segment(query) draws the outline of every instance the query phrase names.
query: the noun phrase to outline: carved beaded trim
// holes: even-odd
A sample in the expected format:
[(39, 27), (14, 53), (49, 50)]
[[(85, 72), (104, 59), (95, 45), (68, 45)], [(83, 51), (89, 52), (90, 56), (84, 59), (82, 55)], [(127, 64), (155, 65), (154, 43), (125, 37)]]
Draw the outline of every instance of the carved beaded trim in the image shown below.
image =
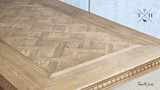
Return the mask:
[(117, 83), (123, 80), (126, 80), (128, 78), (141, 73), (142, 72), (146, 71), (150, 69), (159, 65), (160, 65), (160, 59), (156, 59), (156, 60), (149, 62), (143, 65), (137, 67), (125, 72), (110, 78), (99, 82), (95, 84), (88, 86), (82, 89), (83, 90), (98, 90), (112, 86), (112, 85)]
[(17, 90), (13, 85), (0, 74), (0, 86), (1, 86), (6, 90)]

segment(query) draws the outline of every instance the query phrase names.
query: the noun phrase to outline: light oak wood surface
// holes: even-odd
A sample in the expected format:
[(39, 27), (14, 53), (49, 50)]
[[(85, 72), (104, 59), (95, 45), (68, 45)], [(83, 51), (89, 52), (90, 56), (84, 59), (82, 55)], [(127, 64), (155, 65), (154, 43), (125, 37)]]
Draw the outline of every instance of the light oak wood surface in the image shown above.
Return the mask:
[[(126, 78), (132, 77), (132, 76), (148, 69), (149, 67), (152, 68), (155, 66), (157, 61), (157, 66), (160, 60), (160, 51), (159, 53), (160, 48), (155, 47), (139, 46), (137, 47), (131, 48), (122, 52), (122, 51), (117, 55), (109, 56), (107, 55), (100, 58), (95, 59), (99, 61), (92, 63), (91, 63), (87, 65), (81, 66), (79, 68), (73, 69), (65, 73), (49, 77), (51, 78), (49, 82), (48, 81), (47, 89), (52, 90), (53, 88), (58, 90), (62, 90), (64, 89), (69, 90), (80, 89), (84, 89), (82, 88), (84, 85), (84, 88), (90, 85), (91, 84), (95, 84), (95, 85), (88, 88), (101, 88), (105, 86), (109, 86)], [(143, 65), (153, 60), (155, 60), (155, 62), (151, 66), (147, 66), (147, 69)], [(128, 71), (128, 72), (122, 75), (118, 76), (115, 77), (110, 80), (104, 80), (106, 79), (122, 73), (124, 73), (124, 71)], [(131, 69), (141, 65), (142, 65), (141, 67), (134, 71), (134, 70)], [(100, 85), (96, 85), (99, 83), (101, 83)], [(125, 62), (129, 62), (129, 64), (127, 63)], [(91, 61), (92, 62), (95, 60)], [(76, 67), (71, 67), (74, 68)], [(136, 63), (135, 61), (136, 59)], [(78, 80), (78, 84), (77, 82)], [(66, 83), (67, 81), (67, 85)]]
[(89, 89), (93, 90), (100, 89), (111, 89), (116, 86), (120, 85), (126, 82), (134, 79), (152, 71), (159, 68), (160, 62), (159, 63), (160, 51), (160, 40), (116, 23), (71, 6), (57, 0), (0, 0), (0, 68), (1, 86), (6, 89), (21, 90), (62, 90)]
[[(28, 5), (29, 2), (25, 2), (15, 1), (17, 2), (10, 3), (11, 7), (6, 11), (3, 8), (4, 12), (4, 13), (2, 17), (1, 22), (5, 26), (1, 25), (1, 38), (11, 45), (11, 46), (15, 48), (28, 57), (35, 63), (42, 66), (44, 68), (51, 73), (53, 73), (64, 69), (96, 58), (105, 55), (119, 50), (130, 46), (132, 44), (128, 41), (120, 38), (114, 35), (104, 31), (105, 30), (101, 28), (81, 20), (78, 20), (72, 17), (56, 11), (51, 9), (52, 8), (42, 6), (41, 4), (34, 2), (33, 3)], [(10, 19), (14, 20), (11, 22), (4, 22)], [(10, 14), (12, 11), (13, 15), (11, 14)], [(9, 25), (13, 23), (14, 21), (13, 25)], [(24, 9), (20, 9), (22, 8), (26, 8)], [(11, 12), (8, 14), (7, 12)]]

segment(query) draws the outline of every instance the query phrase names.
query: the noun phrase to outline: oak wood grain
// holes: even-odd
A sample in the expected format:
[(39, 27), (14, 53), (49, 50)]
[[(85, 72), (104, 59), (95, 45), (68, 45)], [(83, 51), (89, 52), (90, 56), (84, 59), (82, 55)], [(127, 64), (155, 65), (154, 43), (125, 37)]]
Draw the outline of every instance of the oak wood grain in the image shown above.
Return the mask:
[[(13, 0), (12, 2), (8, 3), (1, 3), (4, 4), (2, 11), (2, 16), (0, 20), (3, 25), (0, 26), (0, 37), (13, 47), (22, 53), (26, 56), (30, 58), (31, 61), (39, 65), (51, 73), (55, 73), (56, 72), (88, 61), (111, 53), (122, 49), (130, 46), (133, 44), (128, 41), (103, 30), (103, 28), (99, 27), (78, 19), (57, 11), (49, 7), (46, 7), (37, 2), (33, 1), (23, 1)], [(12, 19), (12, 22), (9, 21)], [(8, 7), (5, 6), (8, 5)]]
[(58, 0), (36, 0), (42, 3), (41, 4), (45, 6), (52, 7), (52, 9), (56, 10), (56, 11), (64, 13), (73, 17), (78, 18), (84, 21), (88, 21), (86, 22), (91, 23), (104, 29), (104, 31), (109, 32), (115, 35), (125, 39), (129, 40), (134, 43), (136, 44), (149, 45), (158, 45), (158, 47), (160, 43), (159, 39), (156, 38), (151, 36), (135, 30), (125, 26), (109, 20), (105, 18), (101, 17), (86, 11), (80, 9), (64, 3), (65, 2), (61, 2)]
[(44, 70), (39, 66), (33, 63), (26, 57), (17, 51), (12, 48), (6, 43), (2, 40), (0, 38), (0, 73), (15, 87), (19, 90), (32, 90), (34, 89), (43, 90), (44, 87), (49, 78), (49, 73)]
[[(105, 80), (112, 77), (116, 75), (119, 75), (120, 76), (116, 76), (113, 80), (117, 78), (121, 78), (121, 80), (118, 80), (120, 81), (124, 79), (129, 77), (129, 73), (122, 76), (118, 74), (120, 74), (130, 70), (134, 69), (133, 70), (133, 72), (131, 76), (133, 76), (141, 72), (141, 69), (145, 69), (141, 67), (139, 72), (139, 67), (137, 70), (133, 68), (134, 68), (154, 60), (158, 60), (155, 62), (158, 62), (157, 67), (159, 64), (159, 60), (160, 62), (159, 56), (160, 58), (160, 51), (159, 53), (160, 48), (149, 46), (141, 46), (133, 48), (132, 48), (129, 50), (124, 52), (117, 55), (114, 55), (110, 57), (107, 56), (109, 55), (104, 56), (103, 55), (104, 59), (100, 58), (96, 58), (100, 60), (98, 62), (87, 65), (84, 65), (78, 68), (77, 67), (73, 67), (71, 68), (76, 68), (78, 69), (73, 69), (69, 71), (64, 74), (60, 74), (55, 76), (51, 76), (51, 78), (49, 82), (48, 81), (47, 89), (50, 90), (54, 89), (61, 90), (65, 89), (68, 90), (83, 89), (84, 86), (84, 90), (85, 90), (85, 87), (89, 87), (87, 90), (96, 88), (99, 89), (106, 87), (109, 87), (101, 84), (107, 83), (109, 85), (119, 81), (115, 81)], [(153, 64), (153, 66), (152, 66), (152, 62), (150, 66), (146, 68), (149, 68), (156, 66), (156, 63)], [(102, 87), (100, 88), (98, 86), (100, 85)], [(102, 82), (99, 84), (97, 83)], [(125, 75), (126, 75), (128, 76), (126, 77)], [(92, 85), (93, 83), (93, 87)], [(134, 71), (135, 70), (135, 73)], [(68, 81), (70, 82), (67, 82)]]
[(129, 28), (108, 20), (87, 12), (66, 4), (57, 0), (0, 0), (0, 69), (0, 75), (2, 76), (0, 85), (4, 87), (17, 89), (20, 90), (73, 90), (77, 89), (84, 90), (89, 89), (93, 90), (106, 89), (110, 89), (125, 83), (139, 77), (143, 75), (159, 68), (160, 66), (160, 40), (150, 36)]

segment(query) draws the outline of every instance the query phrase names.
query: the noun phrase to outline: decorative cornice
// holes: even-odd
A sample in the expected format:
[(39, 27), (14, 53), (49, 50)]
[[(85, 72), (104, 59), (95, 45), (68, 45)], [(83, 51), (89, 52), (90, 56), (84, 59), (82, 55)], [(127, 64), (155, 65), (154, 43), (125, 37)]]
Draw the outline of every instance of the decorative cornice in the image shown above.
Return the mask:
[(1, 86), (6, 90), (17, 90), (11, 83), (0, 74), (0, 86)]
[(126, 80), (139, 74), (143, 72), (147, 71), (151, 69), (159, 66), (160, 64), (160, 58), (154, 60), (139, 66), (134, 68), (122, 73), (107, 79), (101, 81), (94, 84), (92, 84), (81, 89), (82, 90), (96, 90), (105, 89), (109, 90), (107, 88), (111, 87), (121, 82)]

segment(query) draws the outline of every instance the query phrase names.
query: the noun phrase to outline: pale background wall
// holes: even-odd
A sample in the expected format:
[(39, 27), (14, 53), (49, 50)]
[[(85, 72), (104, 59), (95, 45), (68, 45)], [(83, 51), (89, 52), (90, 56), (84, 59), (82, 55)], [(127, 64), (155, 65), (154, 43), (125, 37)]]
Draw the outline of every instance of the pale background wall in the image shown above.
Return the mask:
[[(108, 19), (126, 26), (132, 28), (150, 35), (160, 39), (160, 0), (91, 0), (90, 8), (91, 13), (93, 13)], [(153, 72), (137, 79), (123, 85), (119, 87), (114, 89), (115, 90), (160, 90), (160, 70), (157, 70)], [(88, 10), (88, 0), (60, 0), (62, 1), (77, 7), (82, 9), (84, 10)], [(150, 13), (153, 13), (153, 17), (151, 18), (152, 22), (148, 21), (146, 22), (140, 21), (138, 24), (138, 22), (140, 18), (138, 16), (139, 11), (136, 9), (143, 11), (143, 9), (146, 9), (146, 12), (151, 9)], [(148, 87), (141, 87), (137, 86), (138, 82), (143, 82), (141, 83), (147, 82), (152, 83), (154, 84), (153, 88), (152, 86)], [(145, 17), (144, 19), (146, 19)]]

